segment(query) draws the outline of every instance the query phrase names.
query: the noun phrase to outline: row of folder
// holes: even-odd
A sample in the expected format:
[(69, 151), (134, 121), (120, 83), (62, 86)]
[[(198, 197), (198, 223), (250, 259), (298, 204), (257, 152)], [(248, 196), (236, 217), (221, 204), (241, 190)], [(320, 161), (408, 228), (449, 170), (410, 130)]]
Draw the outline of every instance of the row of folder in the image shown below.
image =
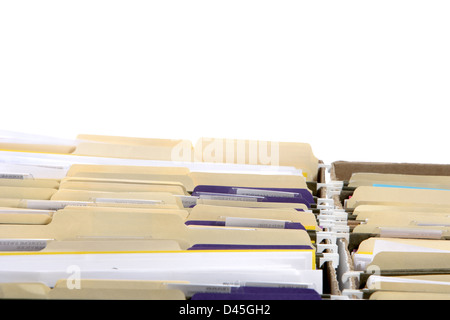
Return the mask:
[(357, 287), (364, 299), (421, 299), (450, 299), (450, 237), (450, 180), (448, 176), (366, 172), (354, 172), (342, 189), (348, 193), (343, 205), (349, 216), (350, 236), (348, 248), (352, 258), (353, 275), (358, 275)]
[[(0, 147), (0, 297), (6, 299), (137, 299), (204, 300), (321, 299), (323, 294), (323, 271), (318, 264), (315, 237), (322, 229), (317, 222), (315, 209), (317, 198), (309, 187), (317, 176), (318, 162), (307, 143), (276, 143), (277, 165), (264, 165), (248, 156), (246, 164), (226, 153), (222, 161), (208, 162), (180, 156), (174, 160), (174, 153), (196, 151), (189, 141), (88, 135), (79, 135), (74, 141), (2, 131)], [(220, 146), (242, 148), (248, 151), (257, 146), (266, 146), (270, 144), (223, 140), (202, 139), (203, 151)]]

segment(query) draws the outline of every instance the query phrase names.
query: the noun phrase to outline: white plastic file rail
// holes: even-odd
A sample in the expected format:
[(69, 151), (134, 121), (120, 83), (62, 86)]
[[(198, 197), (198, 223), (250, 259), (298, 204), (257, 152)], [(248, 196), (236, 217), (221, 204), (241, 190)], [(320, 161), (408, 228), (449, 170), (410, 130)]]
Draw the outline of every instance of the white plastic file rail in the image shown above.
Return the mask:
[(342, 284), (343, 283), (349, 282), (350, 278), (355, 278), (359, 280), (360, 276), (363, 272), (364, 271), (348, 271), (344, 273), (343, 273), (341, 277)]
[(320, 257), (319, 263), (319, 267), (322, 267), (325, 262), (331, 261), (333, 266), (333, 268), (337, 268), (339, 264), (339, 254), (337, 253), (322, 253), (322, 257)]
[(344, 209), (321, 209), (320, 211), (320, 215), (323, 216), (329, 216), (327, 215), (335, 216), (337, 220), (343, 221), (347, 221), (348, 220), (348, 216), (347, 211), (346, 213)]
[(322, 254), (319, 263), (321, 267), (326, 261), (331, 261), (334, 268), (338, 268), (340, 257), (336, 239), (342, 238), (349, 239), (348, 214), (343, 210), (336, 207), (333, 197), (341, 193), (343, 186), (343, 181), (330, 181), (329, 176), (331, 165), (321, 164), (318, 167), (327, 169), (326, 182), (317, 184), (317, 189), (326, 188), (325, 198), (317, 198), (317, 208), (320, 212), (317, 216), (318, 225), (324, 230), (316, 233), (316, 246), (318, 253)]
[(350, 298), (355, 297), (358, 299), (362, 299), (363, 297), (363, 292), (361, 290), (345, 289), (341, 291), (341, 292), (343, 296), (346, 296)]
[(338, 246), (335, 244), (317, 244), (317, 252), (319, 253), (323, 253), (323, 251), (328, 250), (332, 253), (338, 253)]
[(334, 209), (334, 201), (333, 199), (323, 198), (318, 198), (317, 201), (317, 209), (322, 210), (327, 210)]
[(320, 226), (324, 227), (324, 223), (331, 222), (335, 225), (341, 225), (345, 226), (347, 225), (347, 221), (346, 217), (343, 217), (337, 214), (326, 214), (320, 213), (317, 217), (318, 221)]
[(332, 182), (322, 183), (317, 183), (317, 189), (324, 187), (326, 188), (326, 194), (327, 198), (330, 198), (335, 195), (339, 195), (340, 194), (343, 187), (343, 181), (330, 181)]
[[(320, 214), (317, 215), (318, 224), (327, 232), (332, 232), (336, 235), (333, 238), (332, 243), (335, 243), (335, 238), (346, 238), (348, 241), (349, 235), (349, 227), (347, 223), (348, 218), (348, 214), (342, 209), (336, 209), (334, 205), (334, 199), (326, 199), (320, 198), (317, 203), (323, 203), (317, 207), (320, 207)], [(322, 236), (327, 236), (326, 234)], [(320, 243), (319, 241), (316, 243)]]
[(327, 231), (336, 233), (336, 237), (349, 239), (348, 233), (349, 231), (349, 226), (346, 225), (342, 225), (333, 221), (325, 221), (321, 220), (320, 222), (320, 226), (327, 229)]
[[(326, 230), (328, 231), (321, 231), (316, 233), (316, 244), (320, 244), (323, 240), (327, 240), (332, 244), (336, 244), (336, 240), (339, 238), (345, 238), (348, 242), (349, 238), (349, 234), (346, 232), (342, 232), (330, 231)], [(336, 230), (339, 230), (338, 227), (335, 227)], [(347, 228), (344, 229), (347, 230)]]
[(323, 240), (327, 240), (332, 244), (336, 244), (337, 234), (334, 232), (327, 231), (323, 231), (321, 232), (317, 232), (316, 235), (316, 244), (320, 244)]

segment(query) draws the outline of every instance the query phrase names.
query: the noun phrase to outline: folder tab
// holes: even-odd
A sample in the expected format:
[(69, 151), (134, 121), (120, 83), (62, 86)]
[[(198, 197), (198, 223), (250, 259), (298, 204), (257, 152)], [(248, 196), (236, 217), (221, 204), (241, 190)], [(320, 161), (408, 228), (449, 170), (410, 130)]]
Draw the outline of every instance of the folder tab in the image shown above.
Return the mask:
[[(5, 139), (1, 140), (0, 189), (0, 297), (24, 299), (222, 299), (209, 294), (208, 290), (227, 295), (227, 299), (320, 299), (323, 289), (323, 272), (316, 260), (325, 255), (322, 244), (321, 251), (316, 254), (315, 232), (320, 231), (315, 214), (309, 209), (316, 208), (316, 199), (307, 186), (317, 179), (318, 161), (307, 143), (257, 142), (255, 150), (254, 141), (224, 140), (224, 149), (220, 149), (220, 139), (200, 139), (198, 146), (185, 139), (159, 139), (81, 134), (73, 140), (5, 133)], [(81, 268), (81, 290), (71, 290), (67, 270), (74, 266)], [(220, 158), (221, 150), (226, 157)]]

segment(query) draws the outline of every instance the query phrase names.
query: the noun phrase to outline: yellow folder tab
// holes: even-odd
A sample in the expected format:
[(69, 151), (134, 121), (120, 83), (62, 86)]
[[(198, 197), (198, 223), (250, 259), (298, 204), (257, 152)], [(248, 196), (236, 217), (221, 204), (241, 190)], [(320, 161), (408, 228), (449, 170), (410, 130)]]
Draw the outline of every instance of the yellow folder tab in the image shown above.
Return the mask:
[[(376, 238), (370, 238), (363, 241), (360, 244), (357, 252), (374, 252), (374, 248), (380, 248), (384, 251), (388, 251), (392, 250), (401, 251), (401, 250), (405, 251), (416, 252), (422, 251), (433, 250), (450, 251), (450, 241), (442, 240), (409, 239), (387, 238)], [(378, 242), (383, 242), (383, 246), (376, 243)]]
[(166, 282), (141, 280), (137, 281), (127, 280), (82, 280), (77, 284), (79, 288), (73, 288), (73, 284), (66, 280), (61, 280), (56, 283), (54, 288), (50, 291), (48, 297), (51, 299), (69, 299), (120, 300), (186, 300), (186, 296), (181, 290), (168, 288)]
[(149, 180), (160, 181), (175, 181), (183, 184), (188, 191), (192, 191), (196, 185), (218, 185), (247, 187), (292, 188), (307, 188), (306, 180), (303, 176), (297, 175), (287, 175), (239, 173), (209, 172), (191, 172), (186, 168), (149, 167), (115, 166), (90, 166), (72, 165), (67, 175), (73, 177), (84, 177), (114, 179)]
[[(161, 205), (170, 205), (180, 207), (178, 208), (183, 208), (181, 200), (177, 197), (170, 193), (162, 192), (111, 192), (97, 191), (81, 190), (59, 189), (51, 198), (51, 200), (85, 201), (91, 201), (103, 204), (107, 203), (128, 204), (148, 204)], [(107, 199), (111, 201), (106, 201)], [(148, 202), (144, 201), (148, 200)]]
[(353, 233), (364, 233), (377, 234), (383, 237), (401, 238), (422, 239), (443, 239), (446, 237), (450, 236), (450, 228), (441, 226), (414, 226), (409, 225), (405, 226), (403, 222), (397, 222), (397, 224), (391, 223), (385, 223), (381, 226), (379, 225), (367, 224), (359, 225), (354, 228)]
[(0, 186), (9, 187), (14, 187), (37, 188), (43, 188), (58, 189), (59, 187), (59, 180), (53, 179), (0, 179)]
[(102, 135), (84, 134), (80, 134), (76, 136), (78, 140), (83, 140), (88, 141), (108, 143), (115, 144), (119, 144), (139, 146), (168, 146), (173, 147), (181, 143), (191, 142), (181, 139), (166, 139), (150, 138), (130, 137), (116, 136)]
[(47, 299), (51, 288), (46, 285), (42, 283), (18, 283), (12, 282), (14, 283), (0, 283), (0, 298), (3, 299)]
[(379, 234), (383, 237), (386, 236), (386, 231), (392, 237), (397, 227), (397, 236), (413, 238), (435, 238), (439, 239), (450, 235), (450, 207), (431, 207), (405, 206), (361, 205), (354, 209), (353, 215), (356, 215), (356, 220), (362, 222), (351, 231), (354, 233), (366, 233)]
[(118, 239), (109, 239), (105, 240), (101, 239), (89, 240), (77, 239), (79, 240), (66, 240), (62, 241), (52, 240), (47, 241), (46, 247), (39, 251), (52, 253), (65, 252), (93, 253), (94, 252), (104, 253), (108, 252), (112, 253), (117, 252), (133, 252), (156, 251), (181, 251), (179, 243), (174, 240), (138, 239), (140, 240), (128, 239), (124, 240)]
[(369, 277), (366, 284), (366, 288), (370, 290), (385, 291), (410, 292), (437, 293), (445, 293), (450, 294), (450, 274), (426, 274), (424, 275), (391, 276), (381, 276), (373, 275)]
[(284, 229), (230, 228), (205, 228), (189, 227), (184, 224), (185, 220), (178, 215), (161, 213), (133, 212), (107, 212), (75, 211), (63, 209), (55, 213), (51, 222), (46, 225), (0, 225), (0, 236), (5, 239), (47, 239), (64, 240), (81, 239), (116, 238), (170, 239), (178, 241), (182, 249), (186, 249), (195, 244), (244, 244), (273, 245), (311, 245), (311, 239), (305, 230)]
[(218, 206), (198, 204), (191, 211), (188, 217), (188, 220), (203, 220), (226, 221), (227, 218), (239, 218), (262, 219), (282, 220), (285, 221), (301, 223), (306, 229), (315, 230), (318, 228), (317, 221), (314, 214), (309, 212), (299, 212), (293, 208), (256, 208), (234, 207)]
[(305, 204), (301, 203), (293, 203), (271, 202), (258, 202), (250, 201), (228, 200), (204, 199), (197, 199), (197, 205), (201, 204), (206, 205), (222, 206), (235, 207), (258, 208), (291, 208), (304, 210), (308, 210), (308, 208)]
[[(422, 270), (422, 273), (431, 272), (434, 270), (449, 270), (450, 256), (450, 252), (433, 252), (401, 251), (391, 252), (387, 251), (377, 253), (367, 268), (370, 269), (397, 271), (402, 272)], [(437, 247), (435, 250), (438, 251)]]
[(123, 180), (123, 182), (116, 182), (120, 180), (114, 180), (98, 179), (89, 181), (85, 179), (68, 178), (61, 181), (60, 189), (85, 190), (96, 191), (119, 192), (165, 192), (177, 195), (186, 195), (188, 194), (184, 186), (179, 183), (174, 182), (172, 183), (163, 184), (156, 182), (151, 182), (145, 183), (145, 181), (137, 181)]
[(388, 291), (380, 291), (374, 293), (370, 296), (370, 300), (450, 300), (450, 294), (440, 293), (413, 292), (402, 292)]
[(23, 199), (15, 198), (0, 198), (0, 207), (15, 208), (27, 208), (26, 203), (27, 202)]
[(0, 298), (5, 299), (67, 299), (98, 300), (186, 300), (184, 293), (180, 290), (167, 288), (166, 282), (156, 281), (113, 280), (101, 280), (79, 279), (76, 284), (66, 280), (59, 280), (52, 289), (43, 283), (0, 283)]
[(192, 179), (189, 175), (161, 174), (145, 174), (131, 173), (109, 172), (76, 172), (73, 177), (75, 178), (98, 179), (108, 180), (123, 181), (134, 181), (143, 183), (147, 182), (148, 183), (170, 185), (176, 184), (182, 186), (188, 192), (193, 192), (194, 186)]
[(51, 188), (47, 188), (25, 187), (18, 187), (0, 186), (0, 198), (19, 199), (34, 199), (49, 200), (57, 191), (57, 189)]
[(395, 186), (399, 186), (423, 188), (429, 188), (446, 189), (450, 188), (450, 177), (448, 176), (413, 175), (403, 174), (368, 173), (353, 173), (349, 182), (349, 187), (367, 186), (371, 186), (374, 184), (383, 184)]
[(183, 208), (177, 204), (163, 204), (153, 203), (153, 200), (132, 199), (110, 198), (98, 198), (93, 200), (94, 202), (88, 204), (87, 206), (92, 207), (115, 208), (132, 208), (139, 209), (137, 208), (146, 209), (161, 209), (168, 210), (166, 209), (178, 210)]
[(111, 238), (113, 237), (103, 238), (99, 237), (90, 239), (80, 238), (68, 240), (42, 239), (0, 239), (0, 248), (4, 255), (18, 255), (37, 254), (41, 255), (50, 254), (92, 254), (97, 253), (101, 254), (128, 253), (170, 252), (175, 252), (182, 251), (179, 242), (175, 240), (159, 239), (149, 239), (141, 237), (129, 238)]
[(347, 202), (347, 208), (355, 208), (359, 205), (367, 204), (390, 205), (414, 205), (435, 207), (438, 206), (450, 206), (450, 190), (438, 190), (416, 189), (395, 188), (383, 187), (378, 187), (363, 186), (356, 188), (356, 189), (352, 197)]
[(67, 173), (67, 177), (76, 176), (83, 176), (84, 173), (113, 173), (134, 174), (138, 175), (147, 174), (180, 175), (187, 175), (191, 172), (188, 168), (182, 167), (166, 167), (138, 166), (116, 165), (100, 165), (78, 164), (72, 164)]
[(443, 207), (436, 206), (434, 207), (424, 206), (409, 205), (399, 206), (371, 205), (360, 205), (354, 209), (353, 213), (356, 217), (357, 220), (365, 221), (363, 220), (374, 217), (379, 213), (382, 215), (388, 215), (393, 216), (397, 214), (418, 214), (430, 216), (445, 216), (450, 215), (450, 207), (442, 206)]
[(134, 185), (132, 184), (147, 185), (163, 185), (178, 186), (182, 186), (182, 183), (174, 181), (161, 181), (149, 180), (139, 179), (117, 178), (108, 178), (102, 177), (98, 178), (90, 177), (74, 177), (68, 176), (62, 179), (61, 179), (60, 183), (73, 182), (82, 182), (89, 183), (93, 182), (100, 183), (112, 183), (112, 184), (116, 183), (129, 184)]
[(12, 143), (2, 142), (0, 145), (0, 150), (16, 151), (25, 152), (34, 152), (47, 153), (66, 154), (70, 154), (75, 151), (76, 147), (75, 145), (67, 145), (49, 144), (35, 143), (37, 144), (31, 143)]
[(212, 185), (229, 186), (242, 187), (265, 188), (300, 188), (307, 189), (306, 181), (303, 176), (287, 175), (273, 175), (251, 174), (239, 174), (223, 173), (201, 172), (192, 172), (190, 175), (195, 185)]
[(128, 137), (99, 135), (81, 134), (76, 137), (79, 141), (77, 147), (72, 153), (76, 155), (82, 155), (106, 157), (118, 158), (139, 159), (174, 161), (178, 160), (177, 147), (181, 146), (185, 153), (191, 155), (188, 160), (185, 154), (182, 161), (192, 161), (193, 148), (191, 142), (187, 140), (177, 139), (156, 139), (148, 138)]
[(418, 213), (403, 211), (393, 213), (392, 211), (371, 213), (369, 211), (359, 215), (359, 219), (363, 219), (365, 222), (357, 226), (353, 229), (353, 233), (383, 233), (385, 227), (397, 227), (410, 229), (411, 238), (421, 235), (417, 232), (423, 229), (426, 234), (427, 230), (441, 230), (440, 233), (431, 232), (428, 237), (432, 236), (439, 238), (450, 235), (450, 220), (449, 213)]
[(175, 183), (181, 184), (189, 192), (193, 191), (194, 185), (192, 179), (189, 175), (191, 171), (187, 168), (181, 167), (155, 167), (133, 166), (101, 165), (72, 165), (68, 171), (67, 177), (78, 177), (104, 179), (114, 180), (149, 181), (159, 182), (164, 184)]
[[(101, 157), (132, 159), (153, 160), (172, 161), (176, 161), (173, 156), (174, 148), (173, 146), (158, 145), (144, 146), (118, 144), (95, 142), (80, 142), (72, 154), (77, 155)], [(184, 161), (188, 161), (185, 158)]]
[(290, 166), (302, 170), (310, 181), (317, 180), (318, 164), (318, 160), (314, 155), (311, 147), (308, 143), (264, 141), (228, 139), (202, 138), (197, 141), (195, 148), (195, 161), (226, 163), (251, 164), (259, 165)]
[(361, 242), (358, 249), (353, 255), (354, 264), (357, 270), (365, 270), (372, 265), (377, 269), (388, 270), (434, 269), (448, 269), (450, 261), (450, 241), (445, 240), (425, 239), (391, 238), (372, 237)]
[(37, 224), (39, 225), (44, 224), (48, 224), (52, 219), (53, 211), (49, 210), (39, 210), (20, 208), (4, 207), (0, 207), (0, 224)]
[(159, 214), (176, 215), (185, 221), (188, 217), (189, 213), (186, 209), (162, 208), (153, 208), (149, 206), (144, 208), (140, 207), (125, 206), (117, 207), (119, 206), (114, 207), (101, 205), (97, 206), (75, 206), (69, 205), (64, 208), (64, 212), (78, 212), (83, 213), (85, 212), (111, 214), (117, 213), (121, 213), (125, 214), (130, 213), (146, 214), (144, 213), (153, 214)]
[(94, 198), (88, 201), (54, 200), (43, 200), (21, 199), (0, 199), (0, 207), (9, 208), (38, 209), (36, 210), (49, 210), (56, 211), (64, 208), (68, 206), (79, 206), (102, 207), (106, 207), (111, 208), (115, 207), (153, 209), (175, 209), (179, 210), (180, 206), (177, 204), (170, 204), (160, 203), (157, 201), (153, 202), (152, 200), (145, 201), (133, 201), (137, 199), (126, 199), (115, 201), (113, 197), (110, 201)]

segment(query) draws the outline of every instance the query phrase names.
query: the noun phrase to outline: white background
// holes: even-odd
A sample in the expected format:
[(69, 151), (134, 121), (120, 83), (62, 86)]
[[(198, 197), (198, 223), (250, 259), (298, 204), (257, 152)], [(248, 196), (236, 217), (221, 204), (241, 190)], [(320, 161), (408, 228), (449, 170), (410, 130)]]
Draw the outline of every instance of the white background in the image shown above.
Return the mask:
[(327, 163), (338, 160), (450, 163), (448, 112), (450, 105), (450, 3), (446, 1), (360, 1), (282, 1), (215, 0), (107, 1), (0, 1), (0, 85), (1, 129), (73, 139), (80, 133), (162, 138), (185, 138), (193, 141), (202, 136), (209, 137), (308, 142), (312, 145), (315, 155)]

